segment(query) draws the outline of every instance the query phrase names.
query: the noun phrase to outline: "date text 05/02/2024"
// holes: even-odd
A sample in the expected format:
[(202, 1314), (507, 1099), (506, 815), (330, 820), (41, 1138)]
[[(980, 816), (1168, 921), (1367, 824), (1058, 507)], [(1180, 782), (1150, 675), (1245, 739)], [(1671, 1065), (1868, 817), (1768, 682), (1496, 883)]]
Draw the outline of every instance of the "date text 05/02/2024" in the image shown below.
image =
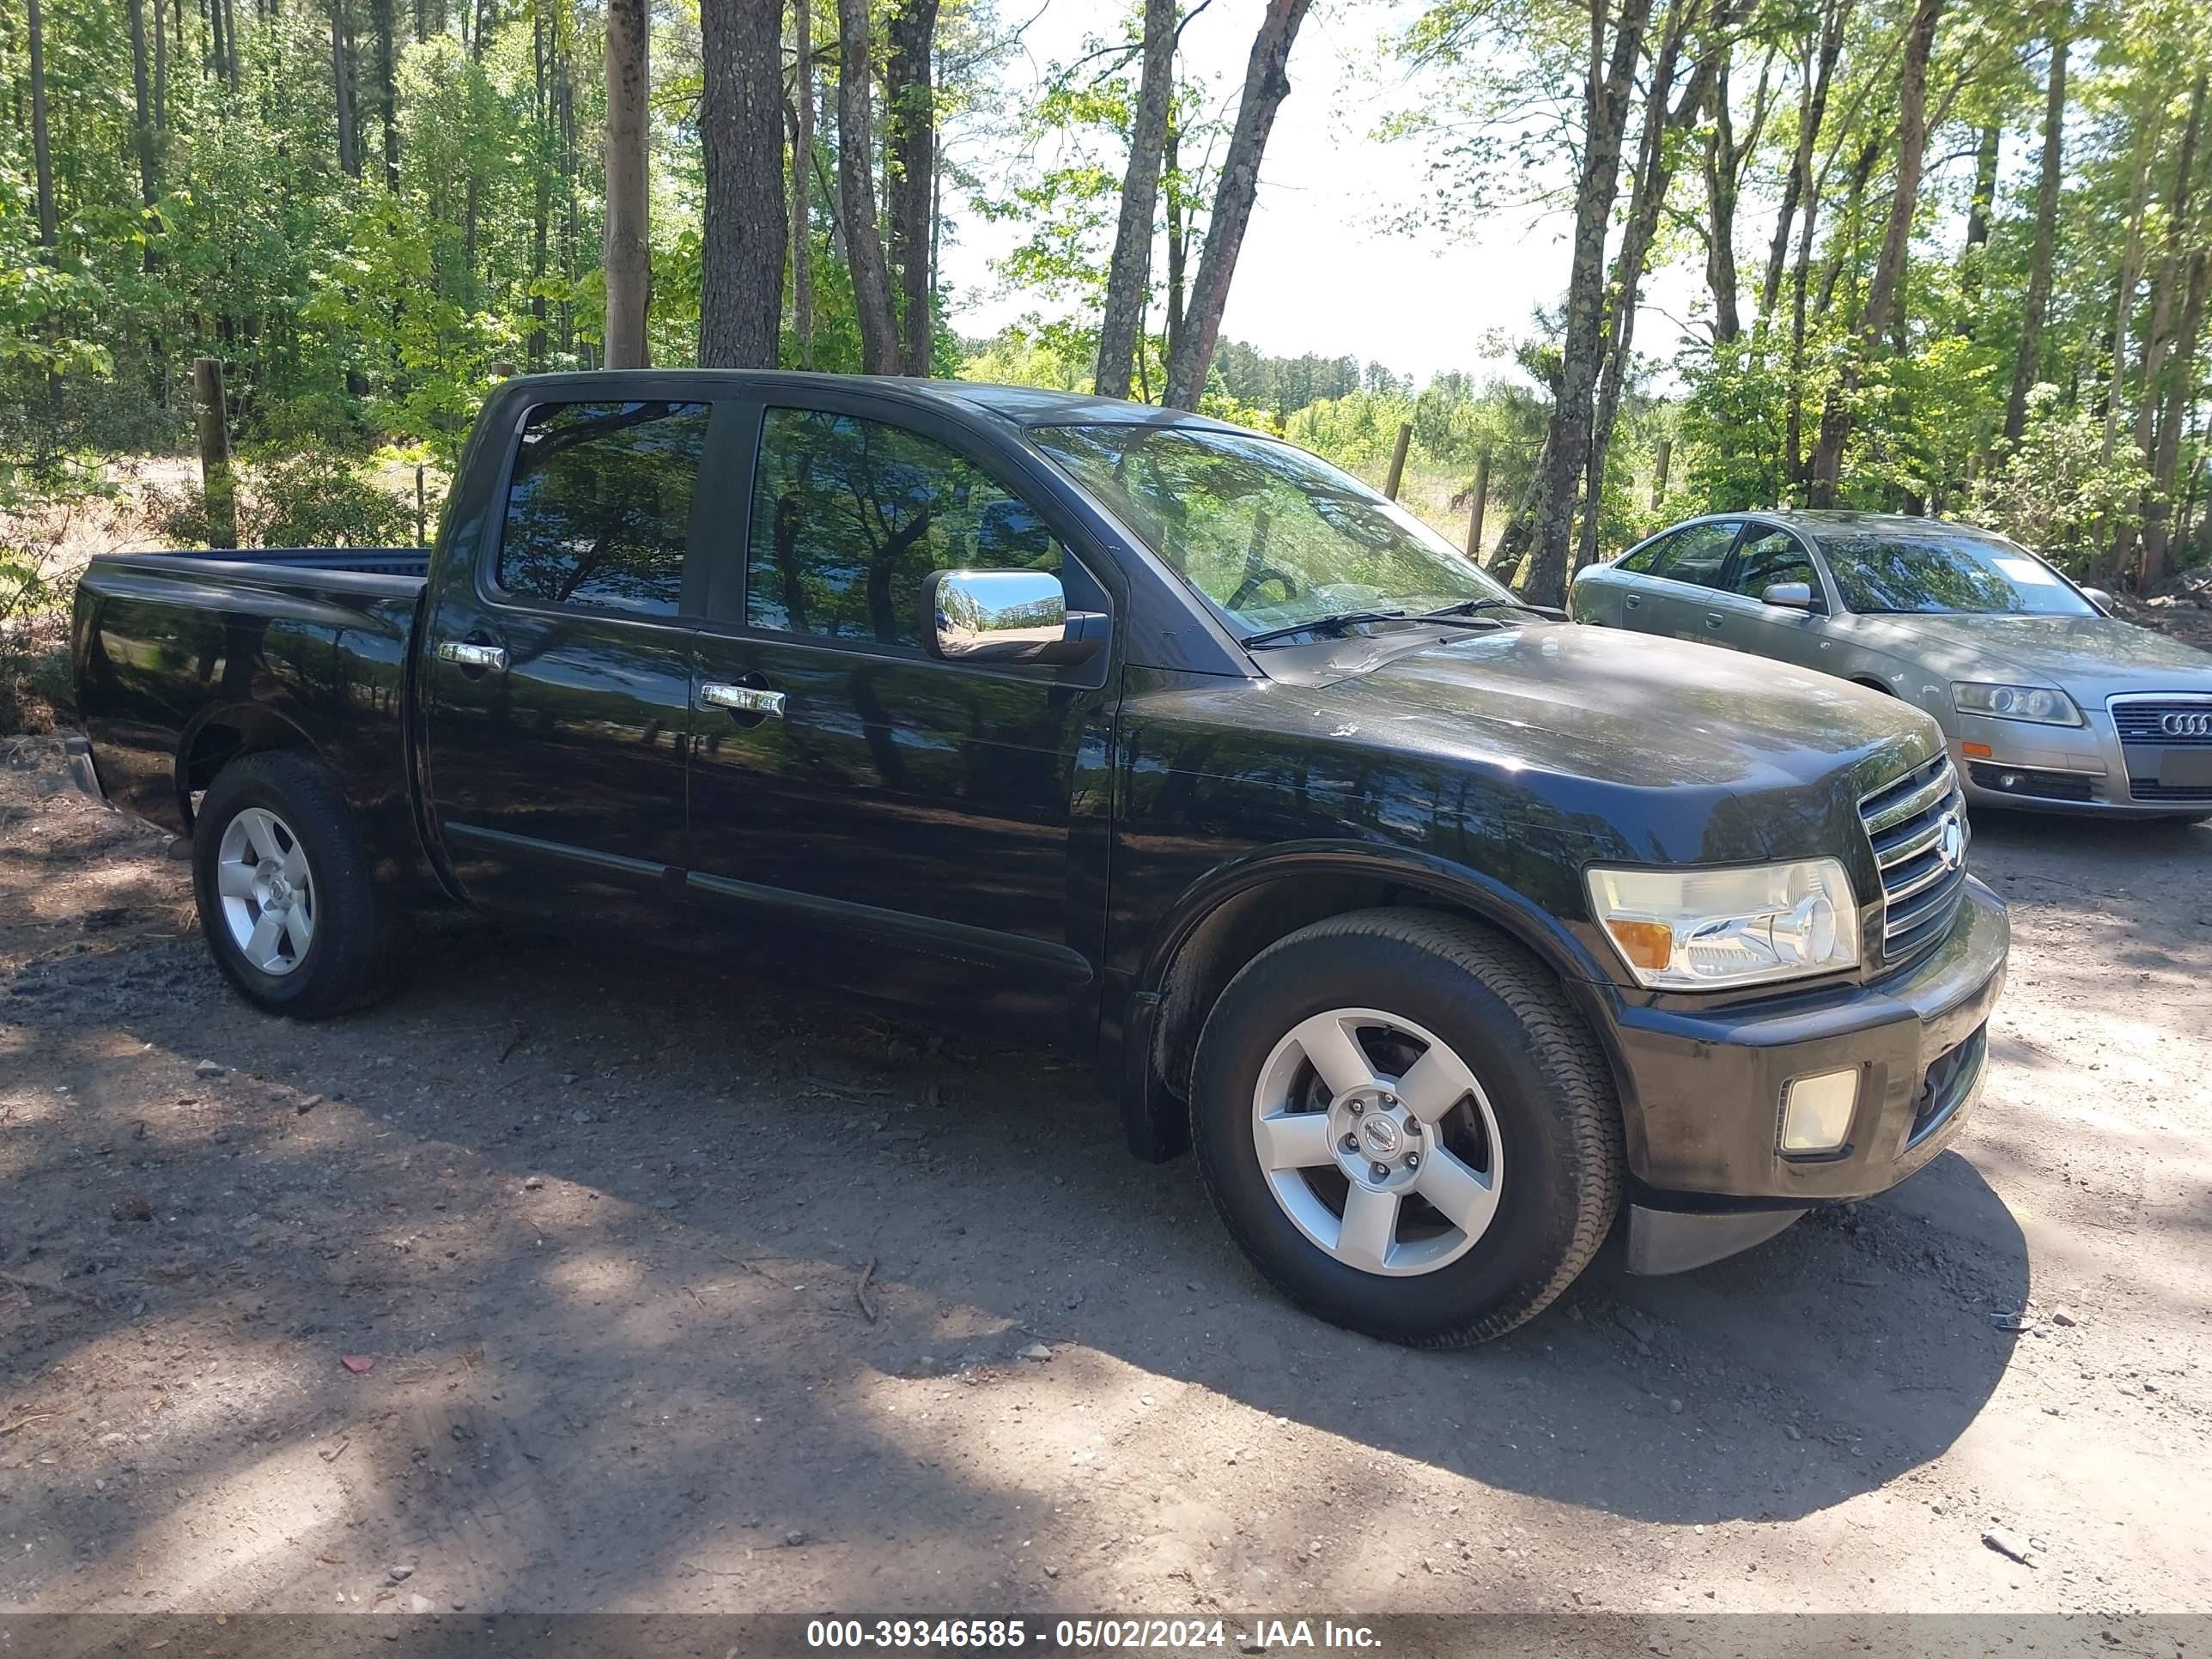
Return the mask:
[(1245, 1654), (1322, 1649), (1373, 1651), (1382, 1646), (1381, 1634), (1370, 1626), (1304, 1619), (1255, 1619), (1233, 1630), (1221, 1619), (1117, 1619), (868, 1620), (830, 1618), (808, 1620), (806, 1646), (815, 1649), (1019, 1649), (1033, 1645), (1067, 1650), (1122, 1651), (1149, 1649), (1174, 1652), (1232, 1648)]

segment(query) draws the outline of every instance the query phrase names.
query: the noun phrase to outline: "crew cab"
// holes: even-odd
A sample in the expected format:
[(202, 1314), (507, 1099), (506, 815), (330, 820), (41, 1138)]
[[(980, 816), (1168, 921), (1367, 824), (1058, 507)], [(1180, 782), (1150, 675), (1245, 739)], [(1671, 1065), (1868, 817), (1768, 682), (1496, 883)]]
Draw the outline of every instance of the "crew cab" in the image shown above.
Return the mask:
[(1025, 389), (791, 374), (638, 371), (516, 379), (490, 395), (460, 465), (434, 549), (122, 554), (94, 560), (78, 590), (74, 637), (86, 787), (191, 840), (198, 914), (216, 963), (245, 998), (281, 1015), (337, 1015), (392, 984), (410, 920), (428, 905), (469, 907), (614, 948), (733, 957), (1095, 1058), (1138, 1156), (1164, 1162), (1188, 1148), (1225, 1224), (1271, 1282), (1318, 1316), (1382, 1338), (1433, 1346), (1494, 1337), (1556, 1298), (1624, 1218), (1632, 1269), (1677, 1271), (1758, 1243), (1814, 1206), (1881, 1192), (1938, 1155), (1978, 1097), (2008, 939), (2002, 906), (1966, 871), (1968, 826), (1942, 736), (1928, 715), (1858, 686), (1696, 645), (1583, 629), (1527, 606), (1395, 504), (1289, 444), (1187, 413)]

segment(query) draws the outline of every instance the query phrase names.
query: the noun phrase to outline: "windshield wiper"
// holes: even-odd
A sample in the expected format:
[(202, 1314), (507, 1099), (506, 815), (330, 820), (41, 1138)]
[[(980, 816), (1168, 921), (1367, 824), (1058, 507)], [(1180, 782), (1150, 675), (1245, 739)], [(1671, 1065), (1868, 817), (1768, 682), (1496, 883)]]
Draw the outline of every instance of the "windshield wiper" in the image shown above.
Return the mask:
[(1248, 647), (1310, 632), (1340, 632), (1358, 623), (1404, 619), (1407, 614), (1402, 610), (1359, 610), (1328, 614), (1295, 624), (1265, 630), (1243, 637), (1240, 643)]
[(1442, 607), (1422, 614), (1424, 620), (1438, 620), (1459, 617), (1469, 617), (1484, 610), (1493, 608), (1531, 609), (1517, 599), (1498, 597), (1479, 597)]

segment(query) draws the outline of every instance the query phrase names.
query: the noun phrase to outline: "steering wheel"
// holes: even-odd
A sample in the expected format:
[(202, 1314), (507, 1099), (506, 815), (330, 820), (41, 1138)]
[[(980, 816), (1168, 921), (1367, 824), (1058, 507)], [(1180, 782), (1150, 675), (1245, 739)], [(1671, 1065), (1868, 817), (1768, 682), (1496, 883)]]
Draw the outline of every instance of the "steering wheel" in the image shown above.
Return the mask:
[(1260, 587), (1272, 582), (1280, 586), (1285, 601), (1297, 599), (1299, 589), (1288, 574), (1274, 568), (1262, 566), (1251, 572), (1226, 602), (1226, 608), (1232, 611), (1240, 610)]

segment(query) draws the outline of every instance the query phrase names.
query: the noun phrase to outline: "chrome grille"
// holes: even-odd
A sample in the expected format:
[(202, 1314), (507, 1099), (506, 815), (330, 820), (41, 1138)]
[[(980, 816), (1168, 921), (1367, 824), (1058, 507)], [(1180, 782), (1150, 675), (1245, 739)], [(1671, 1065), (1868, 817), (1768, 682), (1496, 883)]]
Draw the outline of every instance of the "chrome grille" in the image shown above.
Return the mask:
[(2112, 696), (2106, 702), (2127, 764), (2129, 795), (2136, 801), (2197, 805), (2212, 804), (2212, 785), (2195, 781), (2166, 782), (2166, 757), (2173, 751), (2212, 750), (2212, 695), (2130, 693)]
[[(1860, 811), (1881, 876), (1884, 898), (1883, 959), (1899, 962), (1942, 937), (1962, 900), (1965, 883), (1966, 817), (1954, 770), (1948, 755), (1940, 756), (1861, 799)], [(1947, 830), (1955, 823), (1959, 831), (1952, 857), (1946, 854)]]
[[(2116, 696), (2110, 700), (2109, 709), (2122, 744), (2163, 748), (2182, 747), (2195, 748), (2212, 747), (2212, 697), (2180, 698)], [(2169, 720), (2180, 730), (2168, 730)]]

